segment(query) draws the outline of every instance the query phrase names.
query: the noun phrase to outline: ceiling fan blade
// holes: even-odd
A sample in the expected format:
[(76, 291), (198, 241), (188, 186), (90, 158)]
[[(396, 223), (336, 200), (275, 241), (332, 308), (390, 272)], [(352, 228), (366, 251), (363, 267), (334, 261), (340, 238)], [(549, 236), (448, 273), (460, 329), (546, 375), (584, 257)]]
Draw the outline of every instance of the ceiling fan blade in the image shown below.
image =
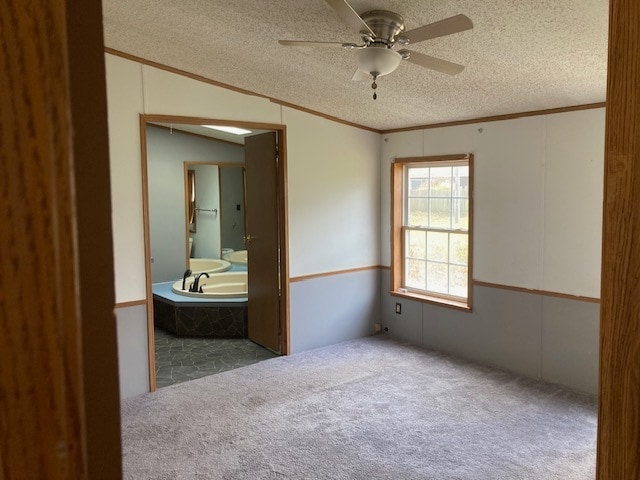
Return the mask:
[(355, 10), (351, 6), (346, 0), (325, 0), (338, 14), (342, 21), (358, 32), (365, 31), (375, 37), (374, 33), (371, 29)]
[(406, 60), (412, 63), (433, 70), (453, 76), (463, 71), (465, 67), (462, 65), (454, 63), (434, 57), (422, 54), (417, 52), (405, 50), (402, 50), (397, 53), (409, 52), (411, 56)]
[(302, 46), (304, 47), (309, 46), (332, 47), (347, 47), (352, 45), (355, 46), (355, 44), (346, 43), (340, 42), (334, 42), (312, 41), (307, 41), (285, 40), (279, 40), (279, 44), (286, 46)]
[(461, 14), (436, 22), (402, 33), (400, 36), (408, 39), (411, 44), (416, 43), (435, 38), (468, 30), (473, 28), (473, 23), (468, 17), (462, 14)]
[(361, 82), (363, 81), (372, 80), (372, 76), (368, 73), (363, 71), (364, 70), (357, 69), (353, 75), (351, 79), (353, 81)]

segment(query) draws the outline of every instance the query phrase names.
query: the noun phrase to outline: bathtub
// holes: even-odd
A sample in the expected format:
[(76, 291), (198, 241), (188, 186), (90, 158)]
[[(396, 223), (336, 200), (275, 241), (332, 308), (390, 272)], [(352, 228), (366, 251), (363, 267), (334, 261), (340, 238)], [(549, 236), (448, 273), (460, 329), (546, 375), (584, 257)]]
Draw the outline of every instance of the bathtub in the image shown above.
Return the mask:
[(187, 278), (185, 284), (185, 290), (182, 290), (182, 280), (176, 281), (172, 286), (172, 290), (175, 294), (198, 298), (216, 299), (223, 298), (239, 298), (248, 296), (248, 276), (246, 271), (239, 271), (233, 272), (212, 273), (209, 278), (202, 276), (199, 281), (199, 286), (202, 287), (203, 293), (195, 292), (189, 292), (188, 288), (195, 280), (195, 274)]
[(247, 265), (247, 250), (240, 250), (238, 251), (234, 251), (223, 255), (223, 259), (227, 260), (233, 264), (240, 265)]
[(228, 261), (223, 259), (205, 258), (189, 258), (189, 267), (192, 271), (194, 275), (201, 272), (214, 273), (228, 271), (231, 267), (231, 263)]

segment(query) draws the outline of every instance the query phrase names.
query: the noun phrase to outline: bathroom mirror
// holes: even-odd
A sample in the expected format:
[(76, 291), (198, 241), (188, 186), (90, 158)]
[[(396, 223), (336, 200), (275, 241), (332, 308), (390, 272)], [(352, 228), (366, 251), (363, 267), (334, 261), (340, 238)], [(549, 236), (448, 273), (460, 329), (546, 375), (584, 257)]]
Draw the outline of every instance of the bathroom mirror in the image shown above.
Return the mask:
[[(194, 162), (185, 162), (186, 188), (185, 204), (188, 257), (193, 258), (221, 258), (223, 253), (244, 248), (245, 223), (244, 212), (244, 169), (242, 165)], [(193, 197), (189, 189), (193, 178), (193, 191), (198, 193)], [(193, 209), (193, 218), (190, 216)]]

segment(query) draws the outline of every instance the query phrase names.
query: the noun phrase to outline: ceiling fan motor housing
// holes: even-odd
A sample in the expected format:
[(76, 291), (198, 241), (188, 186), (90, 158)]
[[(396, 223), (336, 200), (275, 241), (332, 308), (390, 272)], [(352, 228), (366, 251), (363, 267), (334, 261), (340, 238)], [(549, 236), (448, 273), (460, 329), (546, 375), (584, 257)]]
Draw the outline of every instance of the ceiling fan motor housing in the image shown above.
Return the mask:
[(372, 38), (370, 32), (362, 32), (362, 36), (367, 48), (359, 49), (356, 53), (359, 69), (372, 75), (374, 79), (380, 76), (386, 75), (394, 71), (402, 60), (402, 56), (397, 52), (391, 49), (394, 45), (396, 36), (404, 30), (404, 21), (402, 17), (396, 13), (384, 10), (372, 10), (362, 14), (361, 17), (376, 36)]
[(362, 14), (361, 17), (374, 33), (375, 39), (369, 39), (370, 34), (368, 32), (362, 35), (366, 43), (368, 40), (377, 43), (383, 43), (388, 48), (392, 47), (395, 42), (396, 37), (405, 30), (404, 19), (399, 15), (393, 12), (384, 10), (372, 10)]

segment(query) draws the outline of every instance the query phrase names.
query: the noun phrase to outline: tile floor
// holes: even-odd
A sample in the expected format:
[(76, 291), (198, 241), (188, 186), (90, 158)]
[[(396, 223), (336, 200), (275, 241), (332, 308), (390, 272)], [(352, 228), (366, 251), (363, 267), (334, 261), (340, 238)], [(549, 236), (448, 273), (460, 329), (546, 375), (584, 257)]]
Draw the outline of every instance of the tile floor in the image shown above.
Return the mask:
[(158, 388), (186, 381), (248, 365), (277, 356), (277, 355), (247, 339), (226, 339), (178, 337), (161, 329), (155, 328), (155, 337), (156, 384)]

